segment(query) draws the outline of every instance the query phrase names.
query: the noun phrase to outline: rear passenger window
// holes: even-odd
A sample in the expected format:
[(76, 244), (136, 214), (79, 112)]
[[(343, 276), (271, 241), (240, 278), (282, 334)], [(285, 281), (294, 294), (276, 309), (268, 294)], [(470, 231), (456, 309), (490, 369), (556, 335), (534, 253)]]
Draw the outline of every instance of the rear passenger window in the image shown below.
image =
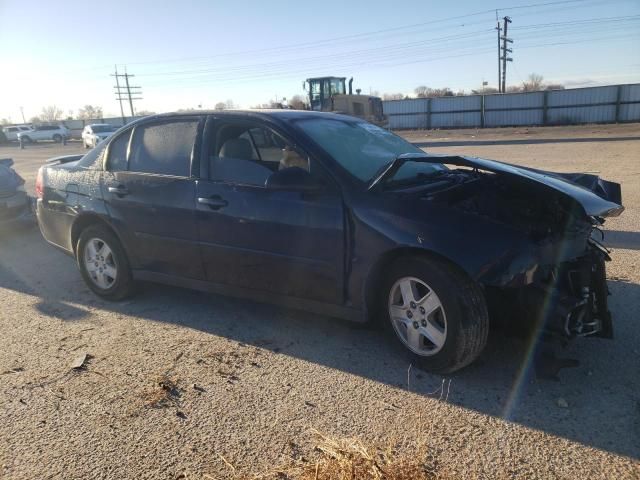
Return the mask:
[(144, 125), (136, 128), (132, 144), (129, 166), (129, 171), (186, 177), (190, 176), (190, 166), (191, 156), (197, 133), (199, 120), (184, 120), (156, 124)]
[(127, 170), (127, 150), (131, 134), (131, 130), (129, 130), (112, 141), (109, 146), (107, 169), (111, 171), (120, 171)]

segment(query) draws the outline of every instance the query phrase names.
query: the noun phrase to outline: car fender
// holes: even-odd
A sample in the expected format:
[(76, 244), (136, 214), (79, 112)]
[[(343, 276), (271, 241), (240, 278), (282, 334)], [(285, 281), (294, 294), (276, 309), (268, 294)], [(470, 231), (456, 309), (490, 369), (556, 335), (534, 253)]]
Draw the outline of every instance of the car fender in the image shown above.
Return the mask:
[(359, 308), (367, 297), (367, 281), (381, 264), (399, 254), (423, 254), (437, 257), (458, 268), (475, 281), (485, 286), (516, 287), (531, 284), (544, 266), (577, 257), (586, 249), (586, 239), (584, 235), (568, 236), (561, 241), (550, 241), (535, 243), (522, 232), (507, 225), (457, 210), (427, 205), (407, 205), (414, 209), (419, 208), (422, 214), (419, 220), (390, 212), (402, 208), (380, 209), (374, 203), (370, 206), (353, 210), (351, 219), (353, 239), (349, 242), (353, 246), (350, 252), (347, 285), (347, 299)]

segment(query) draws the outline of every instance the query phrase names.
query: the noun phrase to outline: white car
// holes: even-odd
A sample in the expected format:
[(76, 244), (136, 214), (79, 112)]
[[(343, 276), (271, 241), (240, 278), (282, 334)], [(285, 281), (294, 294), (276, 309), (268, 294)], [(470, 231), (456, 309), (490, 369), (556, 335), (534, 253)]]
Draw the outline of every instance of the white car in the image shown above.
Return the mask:
[(13, 141), (18, 140), (17, 134), (21, 132), (25, 132), (31, 130), (31, 127), (22, 125), (23, 126), (8, 126), (3, 128), (2, 130), (6, 137), (7, 141)]
[(69, 139), (71, 135), (71, 131), (63, 125), (39, 125), (29, 130), (17, 133), (18, 140), (25, 143), (29, 143), (44, 140), (51, 140), (58, 143), (62, 142), (63, 139)]
[(84, 147), (88, 149), (96, 147), (100, 142), (110, 137), (110, 136), (120, 127), (108, 124), (92, 124), (85, 126), (82, 132), (82, 139)]

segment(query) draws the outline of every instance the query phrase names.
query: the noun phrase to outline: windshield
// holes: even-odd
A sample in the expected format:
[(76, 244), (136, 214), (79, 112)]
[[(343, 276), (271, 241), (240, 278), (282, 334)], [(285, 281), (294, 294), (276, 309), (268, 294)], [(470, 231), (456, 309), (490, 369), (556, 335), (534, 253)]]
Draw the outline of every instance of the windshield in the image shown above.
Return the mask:
[(111, 125), (93, 125), (91, 128), (94, 133), (100, 133), (111, 132), (115, 131), (116, 127)]
[[(346, 170), (360, 181), (369, 182), (388, 164), (401, 154), (410, 153), (424, 154), (423, 151), (393, 133), (369, 123), (362, 121), (338, 118), (334, 119), (314, 118), (297, 121), (297, 126), (301, 129), (328, 153)], [(399, 180), (431, 174), (443, 169), (442, 165), (438, 164), (407, 162), (398, 171), (392, 179)]]

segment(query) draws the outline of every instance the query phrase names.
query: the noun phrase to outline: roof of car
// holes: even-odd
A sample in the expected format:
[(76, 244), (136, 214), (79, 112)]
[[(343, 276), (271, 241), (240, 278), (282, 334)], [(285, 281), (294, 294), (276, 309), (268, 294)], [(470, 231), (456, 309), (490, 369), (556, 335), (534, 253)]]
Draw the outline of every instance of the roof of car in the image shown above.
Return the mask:
[(223, 116), (227, 115), (231, 116), (244, 115), (255, 117), (268, 117), (277, 118), (285, 120), (292, 120), (306, 118), (334, 118), (338, 117), (354, 119), (354, 118), (330, 112), (322, 112), (301, 110), (285, 109), (247, 109), (245, 110), (201, 110), (185, 112), (173, 112), (154, 115), (151, 117), (158, 118), (175, 116), (196, 115), (210, 115)]

